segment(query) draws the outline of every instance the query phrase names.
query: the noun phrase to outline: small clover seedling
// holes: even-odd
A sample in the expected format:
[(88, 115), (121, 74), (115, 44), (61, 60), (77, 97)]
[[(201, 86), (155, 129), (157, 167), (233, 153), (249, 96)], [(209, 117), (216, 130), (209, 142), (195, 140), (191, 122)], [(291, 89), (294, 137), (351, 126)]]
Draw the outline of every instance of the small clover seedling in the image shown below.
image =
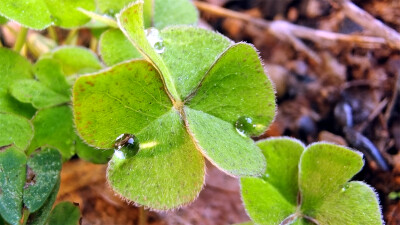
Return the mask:
[[(257, 53), (252, 46), (244, 43), (234, 44), (223, 36), (210, 31), (188, 26), (178, 26), (165, 28), (152, 34), (157, 36), (146, 36), (143, 19), (143, 2), (140, 1), (129, 6), (117, 15), (118, 23), (122, 31), (147, 60), (133, 60), (124, 62), (94, 74), (79, 77), (74, 85), (73, 92), (73, 104), (75, 123), (79, 134), (88, 144), (101, 149), (109, 149), (114, 147), (116, 138), (122, 134), (135, 135), (139, 148), (136, 154), (122, 154), (117, 150), (109, 164), (107, 173), (109, 183), (114, 190), (126, 199), (157, 210), (164, 210), (176, 208), (193, 201), (198, 195), (204, 184), (205, 170), (205, 157), (222, 170), (234, 176), (262, 174), (265, 168), (265, 161), (259, 149), (251, 139), (249, 135), (259, 135), (273, 119), (275, 112), (275, 100), (273, 87), (265, 74)], [(242, 117), (251, 118), (251, 129), (244, 136), (237, 131), (236, 125), (241, 126), (241, 121), (237, 122)], [(157, 46), (150, 44), (155, 37), (163, 46), (163, 51), (156, 52)], [(123, 146), (122, 153), (127, 151)]]
[(316, 143), (306, 147), (300, 142), (290, 138), (272, 138), (257, 143), (269, 164), (265, 173), (262, 177), (241, 177), (241, 189), (242, 197), (247, 213), (256, 224), (323, 224), (340, 225), (347, 224), (373, 225), (382, 224), (379, 203), (373, 189), (363, 182), (355, 181), (348, 182), (363, 166), (362, 154), (337, 145), (325, 143)]

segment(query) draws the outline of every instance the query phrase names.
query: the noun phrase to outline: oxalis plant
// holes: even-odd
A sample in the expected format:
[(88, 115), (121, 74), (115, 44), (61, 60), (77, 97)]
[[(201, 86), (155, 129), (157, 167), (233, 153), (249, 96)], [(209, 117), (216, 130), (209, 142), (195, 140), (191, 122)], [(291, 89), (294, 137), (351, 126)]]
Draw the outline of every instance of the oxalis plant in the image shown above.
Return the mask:
[(363, 154), (350, 149), (329, 143), (316, 143), (306, 147), (300, 142), (291, 138), (272, 138), (257, 142), (268, 162), (268, 166), (264, 174), (260, 177), (242, 177), (240, 181), (242, 198), (247, 212), (255, 224), (329, 224), (333, 225), (352, 224), (367, 224), (371, 225), (382, 224), (382, 218), (377, 197), (373, 189), (362, 181), (349, 181), (363, 166)]
[[(0, 6), (0, 24), (12, 19), (23, 25), (13, 50), (0, 48), (0, 120), (0, 171), (0, 224), (76, 224), (80, 217), (79, 208), (70, 202), (60, 203), (52, 209), (59, 188), (61, 163), (76, 154), (81, 158), (96, 163), (109, 163), (107, 173), (108, 183), (122, 198), (155, 210), (168, 210), (180, 207), (195, 200), (204, 185), (205, 158), (227, 174), (241, 178), (242, 196), (248, 213), (256, 224), (382, 224), (379, 207), (375, 193), (363, 182), (347, 182), (363, 165), (361, 154), (335, 145), (320, 143), (305, 147), (299, 142), (286, 138), (261, 141), (255, 144), (250, 137), (259, 135), (265, 131), (275, 114), (275, 100), (273, 88), (263, 69), (256, 51), (250, 44), (234, 43), (222, 35), (192, 26), (197, 23), (198, 13), (188, 0), (148, 0), (132, 3), (128, 0), (119, 1), (101, 0), (60, 1), (38, 0), (33, 2), (4, 0)], [(73, 46), (52, 47), (51, 51), (37, 52), (38, 60), (33, 64), (17, 53), (21, 49), (28, 28), (54, 31), (52, 25), (72, 30), (73, 35), (80, 26), (90, 29), (99, 40), (99, 51), (103, 64), (89, 49)]]
[(125, 199), (156, 210), (166, 210), (176, 208), (191, 202), (196, 198), (204, 185), (205, 171), (205, 158), (225, 172), (234, 176), (246, 175), (251, 176), (261, 175), (265, 169), (266, 164), (261, 152), (249, 136), (261, 134), (274, 117), (275, 109), (274, 89), (265, 74), (257, 53), (252, 46), (244, 43), (235, 44), (225, 37), (216, 33), (195, 27), (185, 26), (175, 26), (159, 30), (153, 29), (144, 30), (143, 13), (143, 2), (139, 1), (128, 6), (117, 15), (118, 26), (125, 35), (142, 54), (146, 60), (134, 60), (121, 63), (96, 73), (79, 77), (73, 86), (73, 108), (76, 127), (79, 134), (89, 145), (102, 149), (117, 148), (109, 163), (107, 173), (108, 181), (112, 188)]

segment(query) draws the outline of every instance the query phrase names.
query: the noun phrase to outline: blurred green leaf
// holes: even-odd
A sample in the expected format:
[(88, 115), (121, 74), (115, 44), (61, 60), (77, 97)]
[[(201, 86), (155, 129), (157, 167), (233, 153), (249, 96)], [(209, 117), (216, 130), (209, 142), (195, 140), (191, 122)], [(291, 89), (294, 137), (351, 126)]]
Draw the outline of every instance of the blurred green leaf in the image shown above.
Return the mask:
[(95, 1), (93, 0), (60, 1), (54, 0), (32, 0), (28, 1), (20, 0), (3, 0), (0, 6), (0, 14), (12, 20), (16, 21), (24, 26), (35, 29), (43, 29), (53, 24), (66, 28), (73, 28), (84, 24), (89, 21), (89, 18), (76, 9), (79, 7), (89, 10), (95, 10)]
[(24, 151), (31, 141), (33, 136), (33, 127), (30, 121), (23, 117), (11, 114), (0, 113), (0, 128), (2, 135), (0, 135), (0, 147), (6, 145), (13, 144), (20, 150)]
[(113, 150), (107, 149), (97, 149), (90, 146), (89, 146), (85, 143), (77, 136), (75, 140), (75, 142), (76, 152), (79, 157), (80, 158), (86, 161), (91, 162), (96, 164), (100, 164), (107, 163), (111, 158), (114, 152)]
[(14, 146), (12, 146), (5, 149), (0, 149), (0, 213), (6, 222), (13, 225), (17, 225), (22, 216), (22, 208), (23, 188), (25, 184), (26, 170), (26, 162), (27, 160), (25, 154)]
[(61, 156), (59, 152), (55, 149), (51, 148), (42, 148), (40, 152), (35, 152), (28, 158), (27, 165), (27, 179), (23, 195), (23, 199), (25, 207), (27, 207), (30, 212), (35, 212), (43, 205), (50, 195), (60, 177), (61, 165)]
[(69, 202), (62, 202), (58, 204), (57, 204), (54, 209), (53, 209), (49, 218), (47, 224), (52, 225), (78, 225), (81, 217), (79, 206)]
[(32, 66), (27, 59), (23, 57), (14, 51), (6, 48), (0, 48), (0, 70), (2, 74), (0, 81), (0, 112), (12, 113), (24, 116), (25, 117), (30, 118), (34, 115), (35, 111), (31, 104), (27, 104), (21, 103), (15, 99), (10, 95), (8, 91), (9, 85), (18, 80), (25, 79), (33, 78), (32, 71)]

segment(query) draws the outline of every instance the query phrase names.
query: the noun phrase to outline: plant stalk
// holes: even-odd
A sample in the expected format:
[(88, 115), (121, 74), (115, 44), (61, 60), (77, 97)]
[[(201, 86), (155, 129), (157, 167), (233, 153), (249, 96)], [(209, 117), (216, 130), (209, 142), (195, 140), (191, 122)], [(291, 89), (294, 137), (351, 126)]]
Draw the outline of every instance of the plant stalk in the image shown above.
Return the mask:
[(147, 212), (142, 205), (140, 208), (139, 206), (139, 212), (138, 225), (147, 225)]
[(25, 43), (26, 38), (28, 30), (29, 29), (25, 27), (21, 27), (20, 31), (19, 32), (13, 49), (17, 52), (20, 52), (22, 48)]
[(20, 223), (22, 225), (26, 225), (29, 217), (30, 213), (28, 209), (24, 208), (23, 211), (23, 217)]
[(49, 37), (57, 43), (58, 43), (58, 38), (57, 33), (54, 27), (53, 26), (49, 26), (51, 27), (48, 27), (48, 31)]
[(72, 29), (69, 33), (65, 40), (65, 44), (69, 45), (73, 45), (73, 40), (74, 42), (75, 37), (77, 34), (78, 33), (78, 29)]

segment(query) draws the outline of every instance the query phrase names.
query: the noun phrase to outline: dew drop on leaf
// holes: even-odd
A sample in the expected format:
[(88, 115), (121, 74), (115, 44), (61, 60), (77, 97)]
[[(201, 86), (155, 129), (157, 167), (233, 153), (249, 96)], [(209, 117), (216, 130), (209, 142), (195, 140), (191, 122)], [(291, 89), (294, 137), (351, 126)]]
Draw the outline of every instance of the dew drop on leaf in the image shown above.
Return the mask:
[(123, 159), (129, 158), (137, 154), (137, 153), (139, 149), (139, 142), (135, 135), (125, 133), (120, 135), (116, 138), (114, 145), (115, 154), (118, 158)]
[(264, 125), (259, 124), (255, 124), (252, 118), (246, 116), (242, 116), (238, 118), (239, 119), (235, 122), (235, 126), (238, 133), (243, 136), (259, 135), (264, 131), (265, 127)]
[(164, 44), (159, 32), (156, 28), (149, 28), (145, 30), (145, 32), (147, 39), (150, 44), (155, 50), (156, 52), (160, 54), (164, 52), (165, 48)]
[(347, 183), (342, 187), (341, 191), (343, 192), (347, 190), (350, 186), (351, 185)]

